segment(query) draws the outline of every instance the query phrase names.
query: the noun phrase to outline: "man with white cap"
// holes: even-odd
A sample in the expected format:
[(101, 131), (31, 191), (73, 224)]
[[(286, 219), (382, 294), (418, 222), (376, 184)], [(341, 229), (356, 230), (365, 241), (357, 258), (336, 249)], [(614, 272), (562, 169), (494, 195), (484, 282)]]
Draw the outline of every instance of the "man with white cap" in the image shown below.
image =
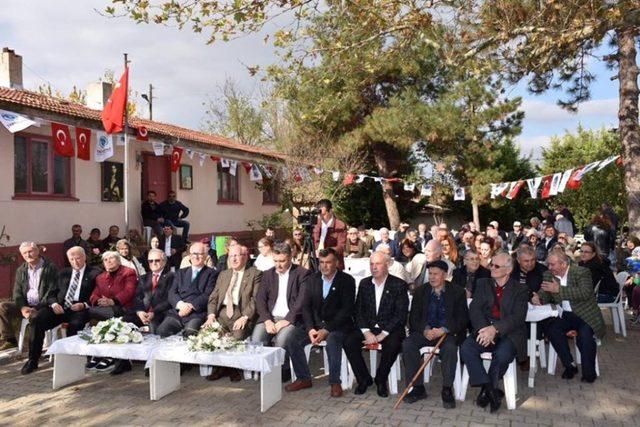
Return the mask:
[(511, 251), (515, 251), (525, 238), (524, 234), (522, 230), (522, 225), (520, 221), (515, 221), (513, 224), (513, 231), (508, 234), (507, 242)]
[(507, 241), (507, 234), (504, 230), (500, 230), (499, 225), (500, 224), (496, 221), (494, 220), (490, 222), (490, 226), (491, 224), (497, 232), (499, 237), (504, 241)]

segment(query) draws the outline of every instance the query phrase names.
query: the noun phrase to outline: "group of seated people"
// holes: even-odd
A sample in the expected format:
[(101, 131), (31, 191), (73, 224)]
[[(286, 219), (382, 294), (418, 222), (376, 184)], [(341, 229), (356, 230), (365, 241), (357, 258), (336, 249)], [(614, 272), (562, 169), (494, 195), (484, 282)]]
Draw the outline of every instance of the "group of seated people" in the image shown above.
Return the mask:
[[(463, 234), (460, 252), (448, 230), (438, 227), (430, 240), (408, 229), (399, 247), (383, 232), (369, 257), (371, 274), (356, 286), (354, 278), (342, 271), (343, 257), (361, 245), (348, 236), (349, 246), (337, 245), (336, 226), (348, 231), (336, 218), (320, 217), (314, 234), (319, 238), (318, 271), (312, 272), (295, 261), (296, 238), (273, 244), (272, 238), (265, 236), (258, 245), (261, 256), (250, 266), (248, 248), (231, 239), (223, 261), (207, 266), (210, 246), (199, 241), (189, 245), (188, 266), (171, 270), (170, 254), (161, 248), (151, 248), (146, 255), (149, 273), (135, 272), (136, 265), (125, 265), (126, 256), (119, 250), (102, 252), (103, 272), (87, 264), (87, 251), (81, 246), (72, 246), (65, 252), (70, 266), (60, 270), (41, 255), (35, 242), (22, 243), (19, 250), (25, 262), (18, 268), (12, 301), (0, 304), (0, 331), (5, 341), (16, 341), (12, 325), (15, 318), (30, 320), (29, 357), (21, 371), (25, 375), (37, 370), (46, 331), (66, 322), (68, 335), (74, 335), (90, 321), (120, 317), (163, 337), (178, 334), (189, 336), (216, 321), (238, 340), (247, 338), (284, 348), (297, 378), (284, 389), (293, 393), (313, 386), (304, 346), (326, 342), (331, 397), (341, 396), (341, 355), (344, 350), (357, 382), (354, 394), (361, 395), (375, 383), (378, 396), (388, 397), (388, 375), (398, 355), (402, 352), (407, 385), (421, 366), (420, 348), (435, 345), (444, 336), (439, 355), (442, 361), (443, 388), (441, 397), (445, 408), (456, 407), (452, 389), (459, 353), (469, 372), (470, 384), (481, 389), (475, 403), (494, 412), (499, 409), (504, 394), (498, 386), (511, 361), (527, 362), (527, 303), (560, 305), (563, 309), (562, 317), (548, 320), (541, 329), (556, 351), (564, 367), (563, 378), (572, 379), (578, 371), (566, 340), (575, 336), (582, 356), (582, 382), (595, 382), (596, 339), (604, 334), (604, 322), (597, 304), (589, 258), (583, 267), (575, 264), (561, 247), (549, 248), (544, 265), (538, 261), (535, 248), (523, 238), (513, 253), (492, 248), (489, 261), (472, 239)], [(118, 374), (131, 370), (131, 362), (95, 358), (88, 361), (87, 369)], [(363, 349), (381, 351), (381, 359), (373, 379), (364, 361)], [(207, 379), (216, 380), (225, 377), (237, 382), (241, 378), (239, 370), (217, 367)], [(419, 381), (404, 400), (414, 402), (426, 397), (425, 386)], [(481, 353), (492, 352), (490, 371), (484, 370)], [(284, 362), (283, 381), (290, 381), (289, 362)], [(454, 247), (460, 259), (451, 259)], [(584, 244), (583, 253), (591, 246)]]

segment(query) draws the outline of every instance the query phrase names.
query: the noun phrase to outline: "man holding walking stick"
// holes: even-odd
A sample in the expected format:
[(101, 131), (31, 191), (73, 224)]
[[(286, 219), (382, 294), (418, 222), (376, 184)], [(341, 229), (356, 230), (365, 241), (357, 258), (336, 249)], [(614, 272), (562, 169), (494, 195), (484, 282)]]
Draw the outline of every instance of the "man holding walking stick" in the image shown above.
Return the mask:
[[(447, 334), (439, 348), (439, 353), (442, 363), (443, 386), (442, 391), (443, 406), (448, 409), (455, 408), (455, 400), (452, 388), (454, 382), (456, 367), (458, 360), (458, 347), (464, 341), (468, 324), (468, 317), (465, 290), (461, 287), (446, 282), (448, 271), (448, 264), (440, 259), (428, 264), (429, 276), (429, 285), (421, 285), (415, 291), (409, 319), (410, 332), (403, 344), (403, 354), (407, 383), (410, 387), (412, 380), (421, 365), (420, 348), (427, 346), (435, 346), (442, 336)], [(420, 379), (410, 392), (404, 398), (404, 402), (413, 403), (427, 397), (424, 385)]]

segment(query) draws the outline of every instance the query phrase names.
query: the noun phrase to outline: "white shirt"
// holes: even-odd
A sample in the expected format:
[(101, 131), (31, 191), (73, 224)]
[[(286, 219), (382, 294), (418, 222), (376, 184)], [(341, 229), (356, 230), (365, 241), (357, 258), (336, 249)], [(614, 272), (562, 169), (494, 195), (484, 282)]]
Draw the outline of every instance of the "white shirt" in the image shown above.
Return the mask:
[(264, 256), (261, 254), (259, 254), (254, 263), (254, 267), (259, 270), (264, 272), (274, 267), (275, 265), (272, 257), (270, 256)]
[(325, 223), (324, 220), (321, 220), (321, 233), (319, 243), (319, 249), (324, 249), (324, 242), (326, 238), (326, 236), (328, 232), (328, 228), (332, 227), (334, 223), (334, 218), (333, 215), (329, 221)]
[[(568, 267), (564, 275), (565, 276), (560, 277), (556, 276), (556, 277), (560, 282), (560, 286), (566, 287), (567, 285), (567, 280), (569, 268), (568, 270)], [(570, 311), (572, 311), (570, 303), (568, 300), (562, 300), (562, 304), (561, 304), (564, 311), (572, 312)]]
[[(372, 282), (374, 287), (376, 314), (377, 315), (386, 284), (388, 274), (381, 283), (378, 283), (375, 278), (372, 277)], [(360, 330), (364, 333), (370, 330), (367, 328), (363, 328)], [(388, 335), (388, 331), (381, 331), (386, 335)], [(380, 327), (377, 323), (374, 327)]]
[(75, 275), (79, 272), (79, 276), (78, 285), (75, 291), (74, 295), (72, 295), (71, 300), (74, 301), (79, 301), (80, 297), (80, 293), (81, 285), (84, 273), (86, 269), (86, 263), (79, 271), (73, 270), (72, 269), (72, 274), (70, 279), (69, 286), (67, 290), (67, 297), (70, 290)]
[(167, 236), (165, 242), (165, 246), (164, 251), (167, 257), (169, 257), (172, 255), (171, 250), (171, 236)]
[[(236, 306), (240, 305), (239, 304), (240, 290), (240, 285), (242, 281), (245, 269), (243, 268), (242, 270), (235, 272), (237, 277), (235, 283), (235, 285), (232, 291), (232, 304)], [(226, 301), (226, 295), (225, 297), (225, 305), (228, 305), (228, 301)], [(232, 272), (232, 276), (233, 278), (233, 274)]]
[(390, 267), (389, 265), (388, 272), (389, 274), (397, 277), (405, 281), (408, 281), (408, 276), (407, 272), (402, 264), (392, 259), (392, 263)]
[(273, 317), (280, 317), (284, 318), (288, 314), (289, 310), (287, 299), (288, 279), (289, 279), (290, 267), (284, 274), (277, 273), (278, 277), (278, 295), (272, 313)]

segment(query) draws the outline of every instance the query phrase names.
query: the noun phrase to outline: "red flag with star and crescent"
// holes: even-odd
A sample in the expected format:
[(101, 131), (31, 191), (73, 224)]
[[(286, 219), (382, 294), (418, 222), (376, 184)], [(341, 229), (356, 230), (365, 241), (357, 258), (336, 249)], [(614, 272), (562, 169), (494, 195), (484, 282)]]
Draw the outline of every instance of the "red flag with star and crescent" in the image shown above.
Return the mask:
[(75, 131), (76, 135), (77, 154), (77, 158), (89, 161), (90, 159), (90, 148), (91, 130), (83, 128), (76, 127)]
[(124, 116), (127, 103), (128, 89), (128, 68), (127, 66), (119, 82), (115, 87), (101, 114), (102, 121), (105, 131), (109, 134), (122, 132), (124, 129)]
[(177, 147), (173, 147), (172, 157), (171, 162), (171, 171), (173, 172), (177, 172), (179, 168), (180, 165), (183, 152), (183, 148)]
[(54, 144), (54, 152), (60, 156), (67, 157), (73, 157), (75, 153), (74, 150), (73, 143), (71, 139), (70, 131), (68, 126), (56, 123), (51, 124), (52, 137)]
[(147, 141), (149, 140), (148, 136), (148, 132), (146, 127), (144, 126), (139, 126), (137, 129), (136, 139), (140, 141)]

